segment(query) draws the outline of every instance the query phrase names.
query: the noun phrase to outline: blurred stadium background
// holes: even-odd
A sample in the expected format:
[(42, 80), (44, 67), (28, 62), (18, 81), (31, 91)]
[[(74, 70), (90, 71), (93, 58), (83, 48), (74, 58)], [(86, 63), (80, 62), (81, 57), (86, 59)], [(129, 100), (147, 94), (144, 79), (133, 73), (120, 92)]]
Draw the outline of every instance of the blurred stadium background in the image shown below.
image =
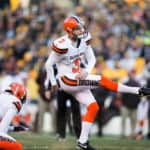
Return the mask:
[[(62, 24), (65, 17), (74, 14), (78, 15), (86, 22), (87, 28), (93, 36), (93, 40), (92, 43), (97, 60), (96, 66), (93, 70), (93, 73), (102, 74), (114, 80), (121, 82), (126, 82), (132, 72), (134, 75), (134, 79), (142, 86), (150, 86), (150, 0), (0, 0), (0, 90), (2, 90), (11, 82), (15, 80), (24, 83), (28, 90), (28, 103), (20, 115), (15, 118), (13, 123), (16, 124), (21, 120), (30, 127), (33, 134), (29, 133), (36, 139), (36, 132), (38, 138), (38, 112), (40, 109), (39, 104), (41, 100), (39, 97), (39, 86), (37, 79), (39, 72), (51, 50), (47, 48), (48, 41), (52, 41), (64, 33)], [(103, 135), (112, 135), (116, 136), (121, 135), (121, 109), (123, 104), (122, 101), (122, 95), (100, 90), (101, 93), (95, 92), (104, 111), (103, 118), (102, 129)], [(43, 128), (43, 132), (46, 132), (46, 136), (43, 135), (46, 140), (48, 138), (47, 134), (55, 138), (55, 115), (57, 111), (56, 100), (52, 100), (49, 104), (51, 109), (47, 111), (44, 116)], [(143, 129), (144, 137), (146, 138), (149, 131), (149, 116), (147, 113)], [(147, 146), (143, 147), (149, 142), (141, 143), (141, 146), (134, 148), (133, 145), (136, 145), (135, 141), (130, 140), (133, 142), (132, 148), (136, 150), (148, 150)], [(22, 143), (29, 148), (28, 138), (29, 134), (23, 134)], [(104, 149), (111, 150), (120, 150), (119, 147), (111, 148), (111, 144), (115, 142), (110, 140), (110, 144), (106, 143), (108, 147), (104, 145)], [(129, 118), (126, 123), (127, 128), (125, 132), (126, 136), (129, 137), (131, 130)], [(92, 130), (92, 134), (98, 135), (98, 123), (96, 121)], [(124, 150), (130, 149), (123, 144), (122, 146)], [(92, 142), (98, 142), (102, 139), (98, 138)], [(14, 134), (14, 136), (20, 139), (18, 135)], [(103, 140), (106, 141), (103, 138), (101, 143), (103, 146)], [(137, 106), (133, 109), (137, 110)], [(38, 140), (33, 144), (38, 143)], [(52, 108), (56, 108), (53, 111)], [(128, 139), (127, 143), (130, 143)], [(69, 134), (69, 129), (67, 131)]]

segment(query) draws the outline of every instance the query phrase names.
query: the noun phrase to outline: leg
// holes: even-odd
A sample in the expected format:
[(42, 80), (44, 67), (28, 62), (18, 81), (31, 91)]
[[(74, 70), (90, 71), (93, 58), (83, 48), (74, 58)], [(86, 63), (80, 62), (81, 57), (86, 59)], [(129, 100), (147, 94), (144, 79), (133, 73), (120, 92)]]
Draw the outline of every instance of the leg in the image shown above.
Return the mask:
[(139, 87), (132, 87), (121, 84), (113, 81), (103, 76), (102, 76), (100, 81), (100, 85), (105, 88), (112, 91), (116, 92), (127, 93), (139, 94)]
[(76, 137), (79, 138), (81, 131), (81, 118), (80, 109), (80, 105), (79, 104), (73, 96), (70, 96), (71, 104), (72, 117), (73, 121), (73, 125)]
[(129, 117), (130, 115), (131, 127), (131, 137), (133, 138), (135, 133), (136, 119), (136, 109), (132, 109), (134, 110), (130, 110), (130, 114)]
[(58, 107), (57, 112), (57, 132), (60, 137), (61, 138), (65, 138), (66, 132), (66, 108), (67, 110), (66, 105), (66, 99), (67, 99), (64, 91), (58, 91), (57, 96), (57, 103)]
[(97, 118), (96, 119), (98, 127), (98, 134), (97, 135), (101, 137), (103, 135), (102, 130), (103, 125), (104, 123), (103, 124), (104, 120), (104, 116), (105, 112), (104, 114), (104, 109), (102, 105), (99, 105), (101, 109), (98, 111)]
[(100, 85), (109, 90), (116, 92), (126, 93), (137, 94), (141, 96), (149, 96), (150, 94), (150, 88), (141, 87), (143, 88), (137, 87), (133, 87), (118, 83), (111, 80), (103, 76), (101, 76), (100, 83)]
[(69, 131), (70, 134), (73, 135), (73, 129), (72, 116), (71, 106), (71, 102), (70, 99), (67, 99), (66, 106), (67, 104), (67, 113), (66, 111), (67, 124)]
[(145, 88), (133, 87), (132, 87), (115, 82), (103, 76), (97, 75), (88, 75), (86, 79), (87, 80), (75, 80), (72, 76), (68, 75), (69, 76), (65, 76), (61, 77), (60, 81), (61, 87), (63, 87), (64, 90), (69, 91), (80, 91), (84, 89), (90, 89), (95, 88), (101, 86), (111, 91), (123, 93), (129, 93), (142, 95), (146, 95), (150, 94), (150, 89)]
[(97, 101), (97, 102), (99, 105), (101, 109), (99, 110), (97, 115), (96, 120), (98, 127), (98, 136), (102, 136), (103, 132), (102, 134), (102, 128), (104, 124), (105, 116), (104, 118), (105, 114), (105, 110), (106, 111), (104, 107), (104, 102), (109, 92), (109, 91), (104, 89), (104, 88), (99, 87), (97, 88), (92, 90), (92, 92)]
[(137, 110), (137, 119), (136, 134), (136, 139), (139, 140), (142, 138), (143, 134), (143, 129), (145, 122), (145, 121), (148, 117), (148, 114), (149, 104), (147, 100), (148, 99), (143, 98), (138, 105)]
[(50, 102), (48, 109), (51, 115), (52, 119), (52, 121), (50, 121), (50, 123), (52, 126), (53, 132), (56, 133), (56, 117), (57, 119), (56, 114), (56, 108), (55, 104), (56, 102), (56, 98), (55, 98), (51, 101), (53, 102)]
[(84, 147), (84, 144), (86, 144), (88, 150), (96, 150), (89, 145), (88, 144), (88, 138), (90, 131), (91, 128), (97, 113), (99, 109), (99, 107), (97, 103), (94, 99), (94, 97), (91, 92), (90, 90), (86, 90), (79, 92), (75, 94), (76, 99), (81, 103), (86, 105), (87, 109), (87, 111), (85, 115), (83, 116), (82, 121), (82, 127), (80, 136), (78, 141), (80, 142), (78, 144), (79, 148), (83, 149), (82, 146)]
[(121, 136), (124, 137), (125, 137), (126, 121), (128, 115), (128, 111), (126, 107), (122, 106), (121, 109), (121, 118), (122, 116), (121, 120), (122, 118), (121, 123), (121, 133), (122, 131)]
[(48, 104), (48, 103), (44, 101), (40, 96), (39, 98), (39, 106), (38, 117), (37, 121), (38, 119), (37, 125), (38, 123), (38, 132), (42, 132), (43, 130), (43, 123), (44, 119), (43, 121), (45, 110), (46, 112), (46, 107)]

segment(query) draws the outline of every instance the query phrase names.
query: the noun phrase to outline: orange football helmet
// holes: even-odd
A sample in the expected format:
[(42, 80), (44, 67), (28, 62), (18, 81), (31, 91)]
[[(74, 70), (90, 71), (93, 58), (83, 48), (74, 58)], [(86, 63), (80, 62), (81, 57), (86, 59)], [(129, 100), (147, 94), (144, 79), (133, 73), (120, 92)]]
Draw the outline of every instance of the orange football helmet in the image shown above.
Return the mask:
[(26, 99), (27, 92), (26, 91), (26, 90), (23, 85), (19, 84), (21, 83), (13, 82), (15, 83), (11, 83), (7, 89), (5, 91), (9, 92), (15, 96), (19, 99), (20, 99), (22, 103), (25, 103)]
[(84, 22), (82, 21), (81, 20), (79, 17), (75, 16), (69, 16), (71, 17), (67, 17), (64, 21), (64, 30), (69, 34), (70, 38), (77, 39), (83, 38), (87, 35), (87, 31), (86, 33)]

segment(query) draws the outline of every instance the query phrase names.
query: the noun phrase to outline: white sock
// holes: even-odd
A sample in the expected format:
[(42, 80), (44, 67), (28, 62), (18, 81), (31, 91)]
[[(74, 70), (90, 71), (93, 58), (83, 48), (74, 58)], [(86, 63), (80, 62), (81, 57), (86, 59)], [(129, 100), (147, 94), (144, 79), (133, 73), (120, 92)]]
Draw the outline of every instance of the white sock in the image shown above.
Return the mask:
[(133, 87), (125, 85), (119, 83), (118, 86), (118, 92), (124, 93), (128, 93), (137, 94), (139, 93), (139, 89), (141, 88), (137, 87)]
[(82, 128), (80, 136), (78, 141), (81, 143), (84, 143), (88, 141), (88, 137), (92, 124), (93, 123), (88, 122), (84, 122), (86, 121), (82, 122)]

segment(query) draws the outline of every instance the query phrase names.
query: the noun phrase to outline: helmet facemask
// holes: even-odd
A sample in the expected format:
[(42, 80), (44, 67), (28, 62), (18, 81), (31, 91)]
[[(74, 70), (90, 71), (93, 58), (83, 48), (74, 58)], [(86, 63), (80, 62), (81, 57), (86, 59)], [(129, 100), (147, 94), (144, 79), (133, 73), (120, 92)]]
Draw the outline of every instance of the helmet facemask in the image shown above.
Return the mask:
[(86, 37), (87, 35), (87, 33), (84, 26), (81, 24), (80, 23), (78, 27), (77, 25), (76, 29), (75, 27), (72, 32), (73, 34), (77, 39), (81, 39)]

